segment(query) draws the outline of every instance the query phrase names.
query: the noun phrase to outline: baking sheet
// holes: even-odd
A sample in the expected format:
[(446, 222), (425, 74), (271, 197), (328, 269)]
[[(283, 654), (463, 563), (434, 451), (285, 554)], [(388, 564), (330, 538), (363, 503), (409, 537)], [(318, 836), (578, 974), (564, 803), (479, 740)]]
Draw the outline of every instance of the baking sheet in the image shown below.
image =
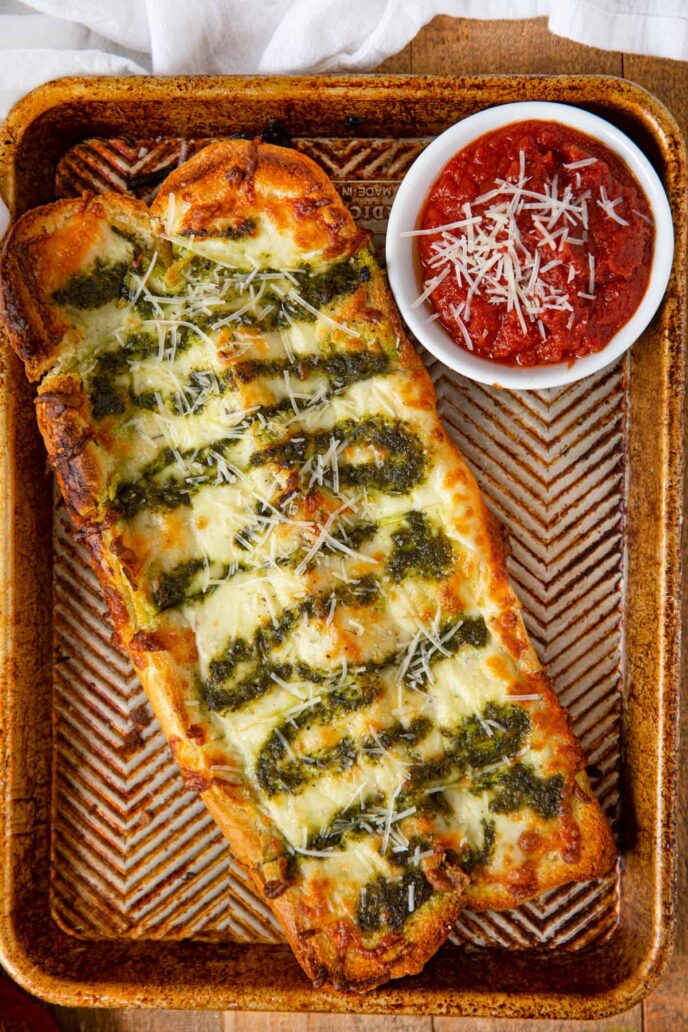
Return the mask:
[[(199, 797), (186, 789), (128, 658), (111, 643), (105, 606), (84, 547), (74, 542), (64, 506), (58, 501), (54, 526), (55, 672), (55, 793), (52, 820), (52, 911), (67, 930), (86, 937), (227, 937), (240, 941), (277, 942), (284, 938), (269, 909), (256, 897)], [(494, 513), (511, 534), (510, 574), (524, 604), (528, 629), (589, 758), (592, 784), (614, 826), (619, 811), (620, 733), (626, 485), (626, 364), (566, 388), (531, 392), (507, 392), (471, 383), (425, 354), (435, 384), (441, 417), (473, 469)], [(559, 888), (510, 912), (463, 913), (454, 930), (453, 942), (477, 947), (579, 949), (612, 935), (618, 917), (618, 871), (595, 882)], [(400, 180), (429, 139), (328, 139), (296, 139), (295, 145), (325, 168), (358, 222), (372, 232), (382, 255), (388, 213)], [(64, 156), (55, 182), (60, 196), (77, 196), (83, 189), (128, 191), (151, 200), (162, 177), (195, 152), (204, 141), (165, 140), (87, 140)]]
[[(111, 642), (94, 577), (44, 479), (29, 398), (20, 370), (9, 362), (1, 410), (12, 459), (1, 488), (12, 531), (0, 568), (11, 602), (2, 626), (7, 690), (3, 698), (5, 786), (5, 894), (1, 900), (0, 953), (17, 978), (40, 994), (64, 1002), (118, 1005), (591, 1017), (630, 1006), (649, 990), (666, 960), (671, 927), (679, 611), (686, 234), (679, 212), (686, 186), (685, 153), (675, 125), (659, 103), (628, 82), (598, 77), (342, 78), (321, 79), (72, 80), (31, 94), (0, 140), (0, 186), (16, 213), (58, 194), (129, 186), (148, 200), (162, 176), (203, 140), (249, 125), (254, 132), (285, 111), (299, 146), (322, 163), (360, 220), (380, 239), (397, 182), (426, 141), (456, 119), (490, 103), (536, 98), (584, 103), (631, 131), (665, 177), (678, 219), (675, 275), (660, 313), (633, 352), (614, 368), (568, 388), (525, 394), (482, 388), (431, 362), (441, 416), (477, 474), (492, 509), (511, 531), (511, 575), (525, 606), (529, 630), (588, 753), (592, 783), (618, 834), (624, 867), (599, 882), (560, 889), (506, 914), (462, 915), (452, 939), (421, 974), (352, 1001), (308, 987), (265, 908), (254, 898), (200, 801), (185, 790), (127, 660)], [(352, 108), (362, 129), (350, 132)]]

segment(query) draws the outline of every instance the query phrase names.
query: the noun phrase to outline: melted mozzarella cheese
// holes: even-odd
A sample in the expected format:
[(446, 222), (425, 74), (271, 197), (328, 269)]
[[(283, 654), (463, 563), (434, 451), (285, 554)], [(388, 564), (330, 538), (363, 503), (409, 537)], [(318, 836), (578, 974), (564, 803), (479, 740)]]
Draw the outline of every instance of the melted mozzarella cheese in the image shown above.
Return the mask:
[[(465, 619), (485, 618), (488, 628), (498, 612), (486, 584), (487, 560), (475, 535), (478, 520), (471, 488), (446, 490), (446, 467), (437, 458), (434, 415), (427, 412), (421, 393), (391, 348), (388, 368), (340, 384), (319, 370), (306, 374), (298, 361), (347, 352), (352, 335), (346, 298), (333, 301), (320, 315), (302, 304), (303, 318), (291, 314), (280, 330), (241, 325), (235, 314), (261, 314), (263, 299), (277, 288), (273, 279), (262, 282), (256, 269), (297, 269), (304, 258), (291, 240), (265, 224), (254, 239), (174, 241), (178, 254), (208, 258), (222, 265), (204, 280), (172, 285), (159, 264), (135, 280), (136, 292), (158, 313), (144, 318), (131, 307), (110, 305), (91, 314), (83, 331), (91, 342), (121, 342), (126, 333), (149, 333), (157, 344), (156, 352), (131, 360), (118, 381), (132, 401), (119, 423), (117, 463), (110, 495), (122, 484), (188, 486), (188, 498), (143, 508), (126, 521), (125, 534), (144, 560), (144, 584), (152, 598), (157, 584), (195, 561), (187, 600), (151, 620), (191, 629), (198, 651), (197, 681), (206, 683), (214, 666), (238, 641), (252, 649), (260, 632), (278, 628), (285, 614), (320, 595), (329, 600), (324, 611), (302, 613), (268, 653), (255, 652), (268, 671), (268, 688), (236, 705), (213, 712), (201, 704), (218, 740), (256, 789), (259, 806), (301, 861), (304, 875), (347, 879), (346, 900), (374, 876), (397, 877), (389, 852), (396, 835), (404, 848), (403, 820), (397, 806), (414, 765), (446, 756), (454, 729), (490, 704), (504, 705), (519, 677), (515, 664), (493, 635), (483, 646), (466, 645), (453, 652), (441, 643)], [(462, 613), (442, 609), (438, 577), (412, 571), (395, 581), (387, 566), (410, 512), (421, 512), (452, 546), (455, 568), (466, 573), (461, 583)], [(403, 429), (423, 444), (423, 474), (400, 491), (346, 482), (345, 467), (389, 461), (366, 441), (347, 442), (346, 433), (370, 419)], [(436, 833), (454, 834), (455, 845), (480, 849), (488, 820), (495, 823), (499, 843), (496, 864), (512, 849), (528, 820), (490, 812), (490, 791), (474, 792), (454, 783), (442, 790), (451, 815), (437, 818)], [(255, 780), (262, 755), (276, 734), (284, 741), (284, 762), (311, 763), (312, 776), (292, 791), (263, 792)], [(318, 434), (328, 447), (326, 461), (261, 463), (255, 456), (275, 443), (304, 440)], [(293, 723), (304, 713), (317, 713), (333, 692), (360, 688), (363, 673), (376, 687), (370, 700), (323, 723)], [(369, 831), (316, 850), (308, 846), (342, 816), (365, 823)], [(369, 575), (379, 586), (379, 596), (358, 605), (355, 596), (340, 603), (335, 593)], [(345, 737), (353, 743), (355, 758), (318, 769), (316, 757)], [(313, 492), (336, 499), (326, 522), (303, 511)], [(294, 516), (280, 508), (280, 496), (298, 491), (304, 496)], [(351, 548), (345, 544), (362, 520), (374, 525), (365, 540)], [(394, 720), (404, 726), (393, 746), (375, 745)], [(98, 343), (78, 369), (86, 386), (102, 343)], [(251, 678), (255, 658), (237, 659), (232, 677)], [(263, 362), (258, 375), (243, 378), (232, 375), (247, 361)], [(402, 736), (415, 720), (428, 722), (418, 742)], [(530, 752), (529, 759), (542, 770), (552, 754)], [(168, 223), (173, 226), (183, 210), (172, 199)], [(135, 401), (148, 393), (156, 397), (152, 408)], [(280, 291), (293, 290), (288, 273), (279, 282)], [(283, 735), (290, 726), (298, 729), (290, 743)], [(177, 341), (183, 327), (188, 331), (183, 348)], [(169, 461), (156, 468), (164, 449)], [(184, 276), (183, 260), (174, 276)]]

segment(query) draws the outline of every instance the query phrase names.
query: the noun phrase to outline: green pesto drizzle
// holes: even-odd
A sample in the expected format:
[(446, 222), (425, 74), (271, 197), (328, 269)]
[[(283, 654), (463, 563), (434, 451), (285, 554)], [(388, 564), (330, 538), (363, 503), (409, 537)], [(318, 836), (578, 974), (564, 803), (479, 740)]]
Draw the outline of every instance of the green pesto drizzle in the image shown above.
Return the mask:
[(379, 876), (367, 883), (360, 895), (356, 916), (359, 927), (365, 932), (400, 931), (412, 913), (418, 910), (433, 894), (433, 890), (420, 868), (416, 867), (407, 869), (399, 880), (394, 880)]
[(451, 544), (441, 528), (433, 529), (426, 515), (420, 511), (412, 510), (405, 515), (405, 526), (392, 534), (393, 549), (387, 563), (387, 573), (394, 582), (398, 583), (410, 575), (439, 580), (446, 577), (454, 561), (454, 554)]
[[(414, 689), (424, 687), (428, 681), (428, 675), (425, 668), (426, 664), (431, 668), (438, 662), (454, 654), (465, 645), (480, 648), (486, 645), (489, 639), (489, 634), (483, 616), (473, 617), (464, 616), (455, 621), (445, 621), (441, 624), (438, 634), (442, 641), (442, 651), (432, 649), (422, 665), (412, 662), (406, 671), (404, 678), (407, 684)], [(397, 656), (395, 662), (401, 658)]]
[(356, 550), (365, 543), (373, 539), (379, 531), (379, 527), (377, 523), (364, 520), (350, 526), (342, 527), (331, 534), (333, 540), (338, 541)]
[(467, 874), (487, 865), (493, 856), (496, 835), (494, 821), (482, 820), (483, 831), (483, 843), (479, 846), (472, 846), (466, 843), (454, 854), (450, 854), (448, 858), (459, 866)]
[(527, 807), (545, 819), (552, 819), (560, 813), (564, 783), (563, 774), (558, 774), (544, 778), (538, 775), (531, 764), (520, 762), (503, 771), (495, 771), (483, 775), (474, 782), (473, 791), (496, 789), (495, 793), (490, 802), (490, 811), (497, 813), (510, 813)]
[[(309, 309), (322, 310), (338, 299), (353, 293), (371, 278), (370, 270), (365, 262), (369, 252), (363, 252), (331, 264), (326, 268), (316, 272), (305, 266), (292, 273), (298, 284), (292, 284), (286, 276), (281, 283), (281, 289), (287, 288), (287, 293), (283, 295), (268, 283), (262, 297), (261, 314), (247, 310), (236, 321), (242, 325), (253, 326), (267, 332), (290, 327), (291, 322), (314, 322), (318, 315)], [(183, 274), (190, 285), (209, 271), (223, 281), (236, 275), (234, 270), (226, 270), (211, 259), (197, 254), (184, 266)], [(240, 283), (237, 281), (237, 292), (225, 309), (216, 308), (211, 316), (199, 316), (194, 321), (203, 329), (211, 329), (219, 319), (231, 316), (238, 298), (246, 298), (240, 292)], [(266, 268), (264, 272), (273, 273), (281, 270)], [(298, 300), (296, 295), (303, 299), (305, 305)]]
[[(235, 380), (241, 384), (247, 384), (262, 376), (274, 377), (281, 376), (286, 372), (299, 381), (306, 381), (315, 376), (325, 376), (335, 389), (340, 389), (376, 376), (382, 375), (389, 371), (389, 357), (383, 352), (359, 351), (337, 351), (327, 356), (317, 355), (298, 356), (292, 363), (288, 359), (262, 360), (245, 360), (234, 364), (232, 371)], [(291, 401), (287, 398), (287, 405), (291, 407)], [(267, 408), (262, 411), (267, 416)]]
[[(206, 369), (199, 369), (191, 372), (186, 382), (180, 384), (180, 390), (175, 392), (169, 398), (162, 398), (163, 404), (169, 408), (175, 415), (199, 415), (204, 409), (210, 398), (222, 396), (230, 387), (232, 383), (231, 371), (218, 375)], [(131, 404), (136, 404), (136, 399), (142, 396), (130, 393)], [(153, 408), (145, 403), (140, 407)]]
[[(333, 302), (336, 298), (353, 293), (361, 284), (370, 281), (370, 271), (367, 266), (362, 264), (359, 256), (355, 255), (342, 261), (333, 263), (322, 271), (299, 277), (298, 294), (311, 306), (320, 310)], [(314, 319), (314, 313), (307, 313)]]
[(242, 528), (234, 535), (233, 540), (234, 545), (244, 551), (250, 551), (255, 542), (256, 538), (264, 528), (265, 524), (261, 521), (261, 517), (269, 517), (272, 509), (260, 500), (256, 503), (255, 510), (258, 519)]
[[(531, 764), (520, 761), (510, 765), (505, 762), (515, 757), (527, 741), (531, 726), (530, 720), (525, 710), (515, 705), (498, 706), (489, 702), (481, 717), (472, 714), (451, 735), (451, 742), (444, 755), (436, 760), (415, 765), (406, 784), (400, 806), (416, 805), (419, 810), (447, 812), (442, 790), (428, 794), (428, 789), (448, 782), (477, 795), (487, 791), (493, 793), (488, 807), (492, 813), (510, 813), (523, 808), (529, 809), (545, 819), (551, 819), (560, 812), (564, 785), (564, 775), (540, 776)], [(485, 728), (486, 720), (493, 721), (491, 735)], [(501, 763), (496, 769), (489, 769)]]
[[(328, 722), (335, 716), (340, 716), (359, 708), (358, 700), (374, 701), (380, 684), (371, 678), (375, 675), (367, 674), (357, 683), (355, 691), (348, 690), (344, 695), (339, 688), (329, 695), (327, 705), (321, 709), (318, 704), (284, 723), (270, 735), (259, 755), (256, 772), (259, 783), (269, 797), (287, 791), (293, 794), (326, 773), (343, 771), (363, 759), (375, 763), (382, 754), (382, 750), (397, 745), (408, 750), (431, 731), (431, 722), (425, 718), (418, 718), (407, 725), (397, 722), (380, 731), (377, 738), (371, 737), (357, 743), (347, 734), (331, 747), (326, 750), (296, 759), (288, 753), (288, 747), (303, 729)], [(322, 837), (331, 846), (332, 838), (325, 832)], [(373, 685), (377, 686), (375, 692), (371, 695)]]
[(283, 791), (293, 792), (316, 777), (332, 769), (344, 770), (355, 762), (357, 757), (351, 739), (346, 735), (331, 748), (311, 755), (303, 761), (295, 760), (289, 753), (289, 747), (303, 728), (330, 723), (337, 716), (355, 712), (368, 706), (378, 697), (381, 691), (381, 684), (375, 677), (366, 676), (338, 685), (312, 706), (296, 715), (280, 727), (273, 730), (260, 751), (255, 768), (255, 775), (259, 785), (269, 797)]
[[(475, 619), (465, 619), (452, 638), (446, 640), (444, 646), (445, 652), (451, 655), (464, 645), (471, 645), (477, 649), (488, 642), (487, 629), (481, 616)], [(350, 676), (358, 677), (366, 677), (371, 674), (379, 674), (391, 667), (398, 665), (403, 657), (397, 650), (377, 659), (369, 659), (357, 668), (358, 673)], [(339, 675), (330, 671), (317, 670), (300, 661), (296, 665), (296, 673), (301, 680), (313, 682), (315, 684), (326, 684)], [(404, 675), (404, 682), (410, 687), (417, 688), (427, 683), (428, 677), (427, 672), (419, 673), (408, 669)], [(427, 664), (430, 669), (447, 655), (440, 652), (435, 652), (427, 658)]]
[[(405, 787), (405, 802), (413, 797), (413, 805), (423, 805), (422, 793), (431, 787), (450, 780), (457, 781), (468, 771), (477, 771), (515, 755), (524, 744), (530, 731), (530, 720), (524, 708), (514, 705), (500, 705), (489, 702), (481, 715), (473, 714), (465, 718), (457, 728), (445, 731), (449, 743), (444, 755), (435, 759), (414, 765)], [(491, 735), (485, 727), (488, 720), (499, 726), (490, 725)]]
[(114, 389), (110, 380), (103, 378), (93, 377), (90, 396), (92, 416), (97, 420), (101, 419), (107, 416), (121, 415), (126, 411), (127, 403), (120, 393)]
[[(340, 422), (330, 431), (297, 434), (296, 438), (254, 452), (249, 461), (249, 466), (258, 467), (272, 463), (283, 465), (304, 464), (307, 458), (326, 454), (333, 438), (345, 439), (353, 444), (374, 446), (388, 453), (381, 465), (375, 463), (339, 464), (339, 481), (343, 485), (359, 484), (392, 494), (404, 494), (420, 480), (424, 466), (422, 448), (415, 434), (398, 423), (393, 423), (380, 417), (372, 417), (357, 424), (352, 421)], [(126, 519), (132, 519), (142, 508), (167, 509), (190, 504), (190, 499), (204, 484), (221, 482), (213, 475), (203, 473), (183, 480), (171, 476), (161, 483), (156, 479), (177, 461), (174, 452), (169, 447), (161, 450), (160, 454), (142, 472), (136, 480), (122, 482), (116, 489), (109, 507), (117, 509)], [(188, 449), (177, 453), (183, 460), (201, 467), (211, 466), (215, 454), (226, 460), (238, 441), (232, 436), (197, 449)], [(433, 572), (444, 554), (444, 545), (437, 534), (427, 543), (425, 556)], [(372, 534), (373, 524), (367, 522), (365, 530), (338, 531), (342, 541), (354, 547)], [(236, 478), (231, 473), (223, 482), (234, 483)], [(243, 421), (232, 430), (239, 433), (244, 425)], [(401, 560), (397, 560), (395, 570), (401, 567)], [(428, 535), (427, 521), (423, 525)], [(423, 557), (418, 553), (417, 562)]]
[[(132, 389), (116, 383), (116, 376), (123, 374), (123, 357), (114, 351), (103, 353), (110, 361), (98, 363), (98, 370), (91, 378), (90, 394), (94, 418), (102, 418), (102, 415), (121, 414), (129, 407), (153, 411), (159, 410), (160, 406), (176, 415), (199, 415), (212, 397), (221, 397), (233, 383), (231, 371), (218, 376), (207, 369), (193, 370), (186, 381), (181, 383), (179, 390), (168, 395), (152, 390), (136, 393)], [(102, 396), (117, 396), (118, 408), (105, 411), (101, 400)]]
[[(144, 508), (155, 510), (172, 509), (182, 505), (189, 505), (193, 494), (205, 483), (236, 483), (236, 475), (229, 470), (222, 478), (218, 479), (217, 457), (225, 461), (237, 443), (234, 438), (229, 437), (217, 440), (203, 447), (178, 451), (176, 455), (170, 447), (162, 449), (153, 461), (146, 466), (136, 480), (120, 482), (108, 507), (118, 511), (126, 519), (131, 519)], [(209, 470), (191, 478), (191, 482), (171, 476), (161, 482), (155, 478), (176, 465), (177, 458), (181, 458), (183, 464), (194, 465)]]
[(269, 662), (265, 657), (259, 655), (250, 670), (244, 677), (234, 681), (230, 687), (220, 687), (208, 680), (203, 687), (204, 698), (209, 708), (214, 711), (237, 711), (275, 687), (277, 678), (283, 682), (292, 675), (292, 667), (290, 663), (277, 664)]
[[(184, 562), (161, 575), (150, 596), (159, 612), (185, 605), (201, 601), (215, 592), (222, 582), (226, 581), (239, 574), (251, 570), (263, 570), (267, 568), (267, 564), (250, 565), (236, 561), (226, 564), (209, 561), (206, 568), (205, 560), (196, 558)], [(202, 586), (195, 583), (202, 571), (212, 583)], [(276, 559), (277, 565), (286, 565), (289, 561), (289, 556)]]
[(169, 572), (162, 575), (152, 593), (153, 601), (159, 611), (166, 610), (180, 605), (184, 600), (189, 587), (195, 577), (205, 565), (201, 559), (191, 559), (179, 565)]
[[(161, 575), (152, 593), (152, 599), (165, 597), (165, 604), (159, 608), (172, 608), (198, 601), (215, 591), (221, 581), (229, 580), (238, 573), (250, 570), (264, 571), (272, 567), (272, 560), (253, 564), (236, 560), (229, 563), (219, 563), (213, 560), (208, 560), (208, 575), (213, 582), (204, 588), (194, 583), (198, 576), (206, 567), (205, 560), (196, 558), (182, 563)], [(375, 535), (377, 528), (375, 524), (361, 523), (332, 534), (332, 538), (355, 548)], [(156, 489), (153, 495), (156, 507), (163, 508), (185, 503), (177, 493), (176, 482), (168, 483)], [(274, 562), (277, 566), (294, 566), (300, 554), (296, 548), (290, 553), (275, 557)], [(186, 581), (186, 569), (190, 562), (196, 564), (196, 572)], [(327, 544), (324, 550), (330, 551)], [(181, 573), (181, 582), (177, 577)]]
[[(445, 626), (439, 631), (444, 640), (443, 644), (444, 654), (436, 650), (425, 658), (429, 670), (438, 662), (453, 654), (465, 645), (481, 647), (487, 643), (488, 633), (482, 617), (466, 618), (456, 623), (452, 635), (447, 634), (450, 628)], [(362, 674), (379, 673), (393, 666), (401, 663), (404, 657), (404, 651), (395, 650), (376, 660), (369, 660), (359, 666)], [(299, 676), (314, 683), (323, 683), (329, 680), (333, 674), (319, 671), (299, 661), (297, 669)], [(424, 666), (422, 671), (409, 667), (404, 674), (404, 683), (414, 690), (427, 684), (428, 676)]]
[[(480, 770), (515, 754), (524, 745), (531, 726), (528, 714), (523, 707), (512, 704), (501, 705), (490, 702), (485, 706), (480, 718), (476, 714), (466, 718), (451, 736), (451, 747), (453, 755), (465, 757), (466, 766), (474, 770)], [(485, 727), (486, 721), (491, 721), (490, 728), (493, 732), (490, 737)]]
[[(293, 364), (284, 359), (270, 362), (245, 361), (220, 374), (202, 368), (192, 371), (186, 381), (180, 384), (180, 389), (168, 395), (150, 391), (139, 393), (129, 390), (126, 395), (132, 407), (153, 410), (158, 407), (157, 394), (164, 408), (177, 415), (199, 415), (211, 397), (218, 397), (242, 384), (247, 384), (262, 375), (272, 376), (288, 371), (296, 380), (305, 381), (314, 376), (324, 376), (330, 385), (329, 398), (334, 390), (341, 390), (353, 384), (385, 373), (389, 366), (389, 358), (383, 353), (357, 352), (341, 352), (327, 357), (307, 356)], [(246, 426), (275, 415), (293, 410), (291, 400), (287, 398), (271, 405), (259, 406), (246, 422)], [(101, 377), (104, 387), (115, 390), (114, 384), (104, 382), (105, 378)]]
[[(287, 296), (282, 297), (269, 290), (264, 294), (264, 301), (274, 306), (260, 318), (246, 312), (242, 319), (247, 325), (255, 325), (267, 331), (288, 327), (292, 321), (314, 322), (318, 316), (311, 309), (322, 310), (339, 298), (353, 293), (362, 284), (370, 280), (370, 272), (367, 266), (361, 264), (360, 257), (356, 255), (339, 262), (334, 263), (324, 270), (315, 273), (306, 268), (297, 275), (298, 284)], [(296, 293), (306, 303), (307, 307), (296, 298)]]
[(373, 416), (359, 422), (352, 420), (341, 421), (330, 430), (307, 433), (297, 432), (293, 437), (254, 453), (249, 461), (254, 467), (272, 464), (285, 468), (304, 464), (307, 460), (327, 453), (333, 439), (352, 445), (370, 446), (383, 453), (383, 457), (364, 463), (349, 464), (344, 462), (339, 463), (339, 482), (344, 486), (354, 485), (377, 490), (391, 495), (406, 494), (421, 480), (424, 472), (424, 458), (422, 445), (416, 434), (399, 420), (392, 420), (379, 416)]
[[(307, 849), (315, 851), (332, 851), (334, 847), (341, 846), (346, 840), (363, 838), (371, 833), (364, 825), (369, 811), (374, 808), (381, 809), (385, 803), (385, 795), (381, 792), (367, 793), (363, 798), (358, 797), (350, 804), (337, 811), (332, 817), (327, 825), (317, 832), (311, 832), (307, 841)], [(396, 860), (396, 854), (390, 854), (391, 863)]]
[(128, 368), (128, 362), (135, 359), (145, 357), (150, 354), (153, 346), (152, 339), (146, 335), (137, 334), (129, 336), (121, 348), (102, 351), (96, 357), (93, 371), (90, 376), (89, 393), (93, 417), (97, 420), (109, 415), (118, 415), (123, 413), (127, 406), (126, 393), (115, 384), (115, 379)]
[[(352, 606), (370, 606), (379, 599), (380, 587), (372, 577), (368, 576), (340, 586), (326, 593), (302, 601), (286, 609), (275, 625), (268, 623), (258, 628), (250, 642), (240, 638), (233, 639), (222, 654), (210, 662), (205, 687), (205, 696), (210, 709), (235, 711), (275, 686), (273, 673), (283, 680), (291, 675), (292, 669), (289, 664), (282, 664), (280, 673), (270, 664), (269, 655), (284, 642), (297, 623), (304, 618), (326, 618), (333, 603)], [(228, 683), (236, 672), (239, 665), (246, 662), (250, 664), (249, 670), (238, 682)]]
[[(232, 448), (237, 447), (239, 435), (258, 421), (259, 415), (269, 413), (267, 408), (258, 408), (231, 428), (232, 436), (215, 441), (201, 448), (181, 450), (176, 454), (168, 446), (142, 471), (137, 479), (123, 482), (117, 486), (110, 507), (118, 510), (125, 519), (132, 519), (142, 508), (169, 509), (189, 504), (192, 497), (206, 484), (235, 483), (237, 478), (233, 474), (218, 480), (217, 476), (202, 469), (213, 465), (213, 460), (218, 454), (224, 459), (228, 459)], [(384, 468), (379, 469), (374, 465), (340, 465), (340, 484), (377, 482), (375, 486), (392, 494), (402, 493), (419, 480), (422, 469), (422, 451), (415, 435), (403, 428), (385, 424), (381, 418), (374, 418), (358, 425), (349, 440), (394, 449)], [(350, 428), (348, 423), (337, 425), (332, 431), (295, 434), (303, 440), (288, 440), (253, 453), (249, 466), (258, 467), (274, 461), (280, 463), (299, 462), (303, 465), (306, 450), (315, 458), (329, 449), (332, 437)], [(98, 377), (98, 402), (106, 415), (106, 407), (115, 398), (113, 413), (123, 412), (126, 404), (122, 396), (110, 391), (108, 379)], [(185, 463), (202, 468), (198, 474), (182, 481), (171, 475), (162, 484), (156, 481), (166, 470), (174, 473), (179, 455)], [(149, 393), (137, 396), (144, 407), (154, 408), (155, 396)], [(290, 404), (288, 399), (271, 407), (271, 413), (288, 410)], [(97, 403), (92, 392), (92, 405)]]
[(179, 235), (183, 237), (191, 237), (197, 239), (210, 238), (223, 238), (229, 240), (239, 240), (247, 237), (254, 236), (257, 226), (255, 220), (246, 218), (233, 225), (228, 225), (221, 229), (215, 226), (208, 228), (182, 230)]
[[(149, 399), (145, 402), (141, 402), (142, 395), (135, 396), (116, 380), (124, 374), (129, 372), (129, 362), (150, 358), (157, 354), (158, 346), (150, 335), (143, 332), (129, 334), (121, 346), (101, 351), (96, 356), (93, 370), (89, 378), (89, 393), (94, 419), (100, 419), (108, 415), (118, 415), (124, 413), (129, 402), (136, 398), (139, 407), (153, 407)], [(180, 333), (180, 341), (177, 347), (178, 352), (188, 347), (188, 334), (184, 336)]]
[[(406, 726), (397, 720), (377, 735), (354, 744), (347, 735), (325, 756), (304, 756), (297, 760), (290, 754), (288, 745), (295, 741), (302, 728), (314, 722), (313, 711), (309, 708), (297, 719), (283, 722), (271, 735), (260, 753), (257, 770), (262, 773), (261, 787), (271, 796), (282, 790), (294, 792), (321, 774), (334, 769), (342, 770), (363, 758), (372, 763), (383, 751), (397, 745), (409, 750), (430, 732), (432, 723), (421, 716)], [(450, 747), (445, 755), (432, 762), (416, 762), (410, 770), (410, 776), (403, 794), (403, 809), (412, 804), (426, 810), (427, 787), (450, 776), (457, 777), (471, 767), (471, 760), (482, 767), (488, 764), (488, 752), (482, 741), (483, 737), (492, 743), (490, 755), (501, 758), (513, 755), (521, 746), (530, 728), (529, 718), (523, 709), (515, 706), (501, 707), (488, 704), (485, 711), (487, 718), (493, 720), (499, 717), (505, 732), (494, 731), (491, 739), (477, 715), (467, 718), (451, 736)], [(457, 633), (451, 641), (450, 649), (454, 652), (462, 645), (475, 642), (486, 643), (487, 637), (475, 632), (478, 621), (466, 621), (460, 626), (468, 628), (463, 635)], [(364, 681), (393, 663), (399, 662), (398, 652), (380, 661), (366, 663), (357, 677)], [(299, 676), (314, 683), (326, 682), (327, 676), (301, 663), (296, 666)], [(429, 667), (443, 656), (439, 653), (428, 658)], [(288, 769), (288, 776), (282, 776), (282, 768)]]
[(110, 262), (102, 258), (97, 258), (93, 267), (88, 272), (72, 274), (64, 285), (52, 294), (52, 298), (58, 305), (70, 307), (80, 310), (97, 309), (110, 302), (119, 300), (124, 294), (125, 281), (130, 268), (129, 261)]
[(361, 751), (375, 757), (381, 750), (387, 750), (398, 744), (408, 747), (416, 744), (432, 730), (432, 723), (427, 717), (416, 717), (410, 724), (406, 725), (397, 720), (387, 727), (379, 731), (375, 737), (366, 738), (362, 743)]
[[(522, 708), (515, 706), (498, 707), (489, 702), (479, 717), (473, 714), (465, 719), (456, 730), (442, 732), (449, 741), (446, 754), (433, 761), (415, 761), (409, 769), (409, 776), (396, 804), (399, 811), (414, 806), (418, 812), (451, 814), (451, 809), (442, 791), (426, 794), (428, 789), (451, 778), (455, 782), (471, 771), (469, 756), (476, 762), (486, 765), (487, 755), (482, 749), (483, 738), (492, 743), (492, 756), (502, 759), (513, 757), (526, 741), (531, 725), (528, 715)], [(384, 799), (378, 794), (346, 807), (334, 814), (327, 826), (308, 842), (308, 849), (322, 850), (340, 845), (346, 838), (362, 834), (362, 824), (368, 820), (367, 808), (384, 805)], [(405, 727), (397, 721), (377, 734), (377, 739), (369, 738), (354, 746), (357, 756), (372, 762), (371, 755), (382, 746), (386, 749), (400, 743), (413, 756), (412, 748), (431, 730), (432, 724), (425, 717), (418, 717)], [(498, 717), (501, 725), (507, 729), (503, 732), (495, 731), (490, 739), (481, 721)], [(473, 785), (466, 779), (465, 788), (470, 791), (483, 792), (485, 788), (482, 781)], [(471, 744), (467, 752), (461, 753), (454, 743)], [(298, 734), (296, 730), (288, 740), (292, 743)], [(473, 751), (476, 745), (482, 751), (476, 756)], [(285, 727), (280, 727), (281, 734), (285, 734)]]

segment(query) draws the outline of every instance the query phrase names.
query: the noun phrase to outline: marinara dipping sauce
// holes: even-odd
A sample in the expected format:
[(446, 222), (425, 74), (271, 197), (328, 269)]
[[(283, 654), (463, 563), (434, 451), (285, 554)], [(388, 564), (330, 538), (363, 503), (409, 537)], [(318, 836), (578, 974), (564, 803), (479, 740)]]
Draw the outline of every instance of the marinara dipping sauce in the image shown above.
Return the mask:
[(655, 230), (649, 202), (628, 167), (607, 147), (583, 133), (555, 122), (525, 120), (487, 134), (455, 155), (429, 191), (417, 237), (425, 284), (417, 305), (429, 297), (435, 314), (458, 345), (480, 356), (513, 365), (532, 366), (573, 360), (602, 349), (638, 308), (649, 280)]

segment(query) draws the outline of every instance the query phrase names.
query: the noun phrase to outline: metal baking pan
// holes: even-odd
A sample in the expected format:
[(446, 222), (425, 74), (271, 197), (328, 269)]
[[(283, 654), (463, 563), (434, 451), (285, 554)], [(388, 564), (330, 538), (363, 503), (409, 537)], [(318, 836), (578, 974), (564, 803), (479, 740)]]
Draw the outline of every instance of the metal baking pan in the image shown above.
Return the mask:
[(96, 582), (51, 486), (23, 372), (5, 344), (1, 359), (2, 474), (0, 480), (4, 527), (0, 549), (2, 661), (0, 724), (1, 831), (0, 958), (15, 979), (38, 995), (61, 1004), (574, 1018), (605, 1016), (636, 1004), (656, 983), (668, 958), (672, 930), (679, 674), (686, 266), (686, 154), (675, 121), (656, 99), (627, 81), (604, 77), (385, 77), (67, 79), (41, 87), (15, 106), (0, 134), (0, 189), (14, 216), (36, 205), (86, 189), (129, 190), (149, 199), (162, 177), (205, 139), (241, 132), (284, 135), (326, 167), (357, 219), (381, 239), (395, 189), (414, 157), (435, 135), (460, 118), (489, 105), (529, 98), (580, 104), (619, 125), (641, 145), (664, 180), (675, 215), (676, 249), (673, 276), (661, 310), (632, 352), (614, 367), (570, 387), (525, 394), (480, 387), (430, 361), (442, 417), (478, 476), (489, 503), (511, 534), (511, 575), (526, 608), (528, 628), (589, 755), (592, 783), (615, 828), (621, 859), (616, 872), (594, 883), (564, 887), (508, 913), (463, 914), (452, 937), (421, 974), (353, 999), (311, 988), (198, 798), (186, 791), (126, 657), (113, 646)]

